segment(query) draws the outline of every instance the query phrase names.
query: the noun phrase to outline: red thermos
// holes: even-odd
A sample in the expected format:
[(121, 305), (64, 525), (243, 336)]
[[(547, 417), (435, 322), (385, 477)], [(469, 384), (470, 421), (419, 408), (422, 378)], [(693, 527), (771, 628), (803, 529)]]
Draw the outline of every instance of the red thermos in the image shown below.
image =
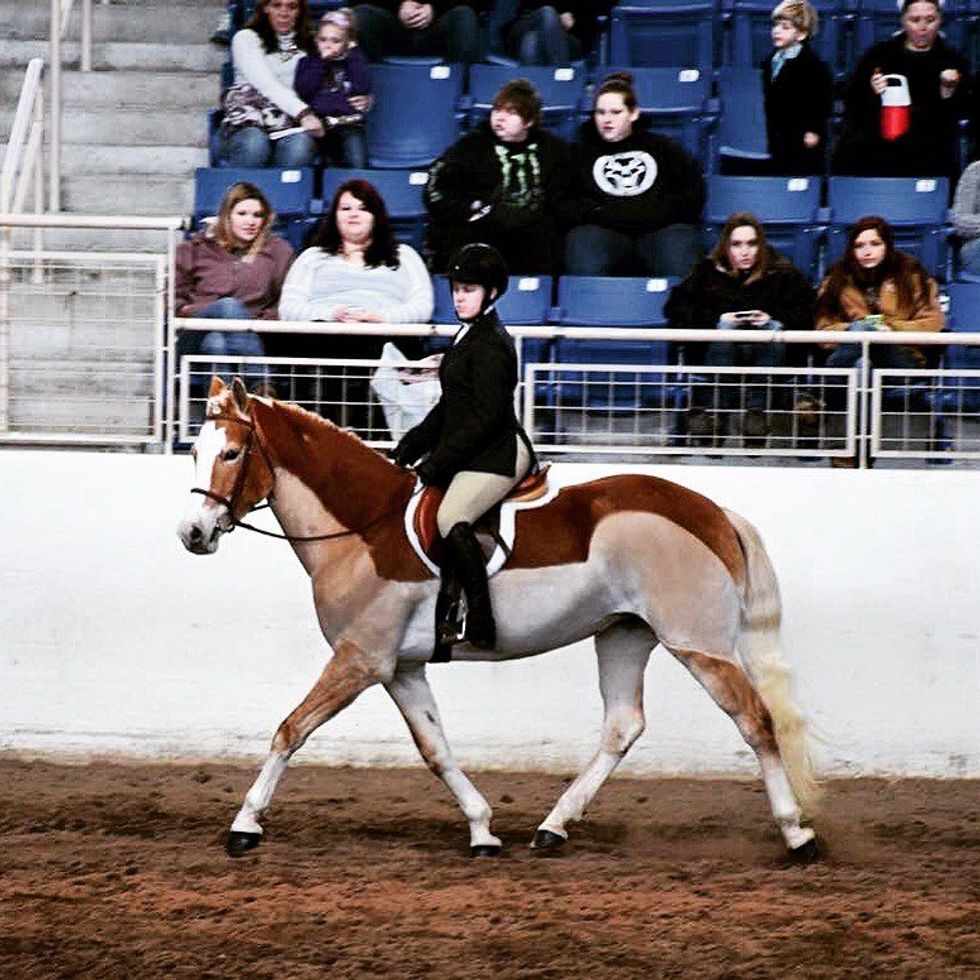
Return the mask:
[(887, 86), (881, 97), (881, 134), (883, 139), (891, 141), (903, 136), (909, 130), (911, 114), (911, 100), (907, 77), (899, 74), (885, 74), (884, 78)]

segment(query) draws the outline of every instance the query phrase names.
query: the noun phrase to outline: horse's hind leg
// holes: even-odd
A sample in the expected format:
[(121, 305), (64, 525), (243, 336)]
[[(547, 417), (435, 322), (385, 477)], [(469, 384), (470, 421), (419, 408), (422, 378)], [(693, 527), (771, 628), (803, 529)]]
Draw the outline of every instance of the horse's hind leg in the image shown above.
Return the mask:
[(671, 650), (677, 658), (705, 688), (716, 702), (733, 720), (745, 740), (757, 755), (773, 814), (789, 848), (795, 855), (808, 860), (816, 855), (815, 835), (813, 829), (800, 826), (801, 811), (788, 780), (776, 738), (771, 714), (740, 665), (693, 651)]
[(470, 826), (471, 855), (475, 857), (496, 856), (501, 850), (501, 841), (490, 833), (491, 808), (486, 800), (457, 765), (444, 733), (438, 710), (426, 676), (424, 663), (399, 665), (393, 678), (386, 684), (386, 688), (404, 717), (419, 751), (430, 770), (443, 781), (455, 797)]
[(367, 654), (352, 642), (339, 643), (333, 656), (306, 697), (281, 724), (273, 740), (270, 752), (257, 778), (249, 790), (233, 823), (227, 842), (228, 853), (236, 858), (259, 844), (263, 832), (259, 819), (267, 808), (291, 756), (317, 728), (349, 704), (365, 689), (384, 679), (379, 660)]
[(595, 637), (600, 687), (604, 705), (604, 719), (599, 749), (585, 768), (562, 795), (553, 809), (539, 827), (532, 843), (535, 849), (545, 851), (559, 850), (567, 838), (566, 823), (581, 819), (589, 803), (645, 728), (643, 705), (643, 674), (651, 652), (658, 640), (646, 624), (638, 619), (614, 624)]

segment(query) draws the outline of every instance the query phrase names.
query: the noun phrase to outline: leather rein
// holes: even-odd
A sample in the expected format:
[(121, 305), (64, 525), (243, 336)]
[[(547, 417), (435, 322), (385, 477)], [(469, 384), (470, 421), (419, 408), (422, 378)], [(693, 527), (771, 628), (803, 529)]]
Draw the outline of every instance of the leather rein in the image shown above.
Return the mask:
[[(317, 535), (297, 536), (266, 530), (240, 520), (234, 516), (236, 508), (247, 478), (253, 445), (257, 447), (270, 474), (274, 477), (274, 469), (264, 446), (257, 437), (255, 424), (250, 418), (224, 414), (207, 416), (206, 421), (224, 420), (240, 424), (249, 431), (243, 444), (241, 464), (229, 497), (224, 497), (209, 489), (194, 487), (190, 489), (190, 494), (198, 494), (225, 506), (232, 523), (229, 533), (238, 526), (261, 535), (291, 542), (310, 542), (331, 540), (358, 535), (392, 516), (398, 508), (392, 508), (358, 528)], [(269, 503), (252, 505), (247, 513), (268, 508)]]

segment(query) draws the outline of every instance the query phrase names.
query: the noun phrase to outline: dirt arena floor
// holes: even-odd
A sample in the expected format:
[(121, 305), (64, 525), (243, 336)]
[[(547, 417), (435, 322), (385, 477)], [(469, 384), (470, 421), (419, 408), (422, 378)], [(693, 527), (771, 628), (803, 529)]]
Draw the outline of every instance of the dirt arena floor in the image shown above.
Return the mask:
[(298, 765), (288, 773), (268, 818), (264, 844), (241, 860), (231, 860), (222, 849), (227, 828), (256, 769), (221, 766), (60, 765), (0, 758), (0, 977), (252, 978), (333, 977), (503, 978), (790, 977), (977, 977), (980, 973), (980, 786), (975, 782), (845, 780), (829, 784), (820, 828), (828, 853), (820, 864), (788, 867), (759, 782), (615, 779), (606, 787), (562, 858), (539, 858), (525, 845), (565, 782), (560, 776), (494, 773), (475, 777), (495, 808), (495, 830), (506, 842), (500, 859), (469, 860), (465, 825), (445, 791), (425, 770), (340, 770)]

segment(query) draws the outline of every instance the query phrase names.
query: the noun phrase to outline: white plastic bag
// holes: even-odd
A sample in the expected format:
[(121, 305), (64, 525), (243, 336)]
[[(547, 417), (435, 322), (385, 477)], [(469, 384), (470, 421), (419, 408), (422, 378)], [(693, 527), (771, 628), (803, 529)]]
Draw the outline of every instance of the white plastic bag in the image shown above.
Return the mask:
[(382, 362), (372, 375), (371, 386), (381, 404), (389, 431), (396, 442), (410, 429), (422, 421), (440, 397), (441, 389), (438, 377), (438, 365), (442, 358), (441, 354), (433, 355), (418, 361), (410, 361), (394, 343), (387, 342), (382, 349)]

